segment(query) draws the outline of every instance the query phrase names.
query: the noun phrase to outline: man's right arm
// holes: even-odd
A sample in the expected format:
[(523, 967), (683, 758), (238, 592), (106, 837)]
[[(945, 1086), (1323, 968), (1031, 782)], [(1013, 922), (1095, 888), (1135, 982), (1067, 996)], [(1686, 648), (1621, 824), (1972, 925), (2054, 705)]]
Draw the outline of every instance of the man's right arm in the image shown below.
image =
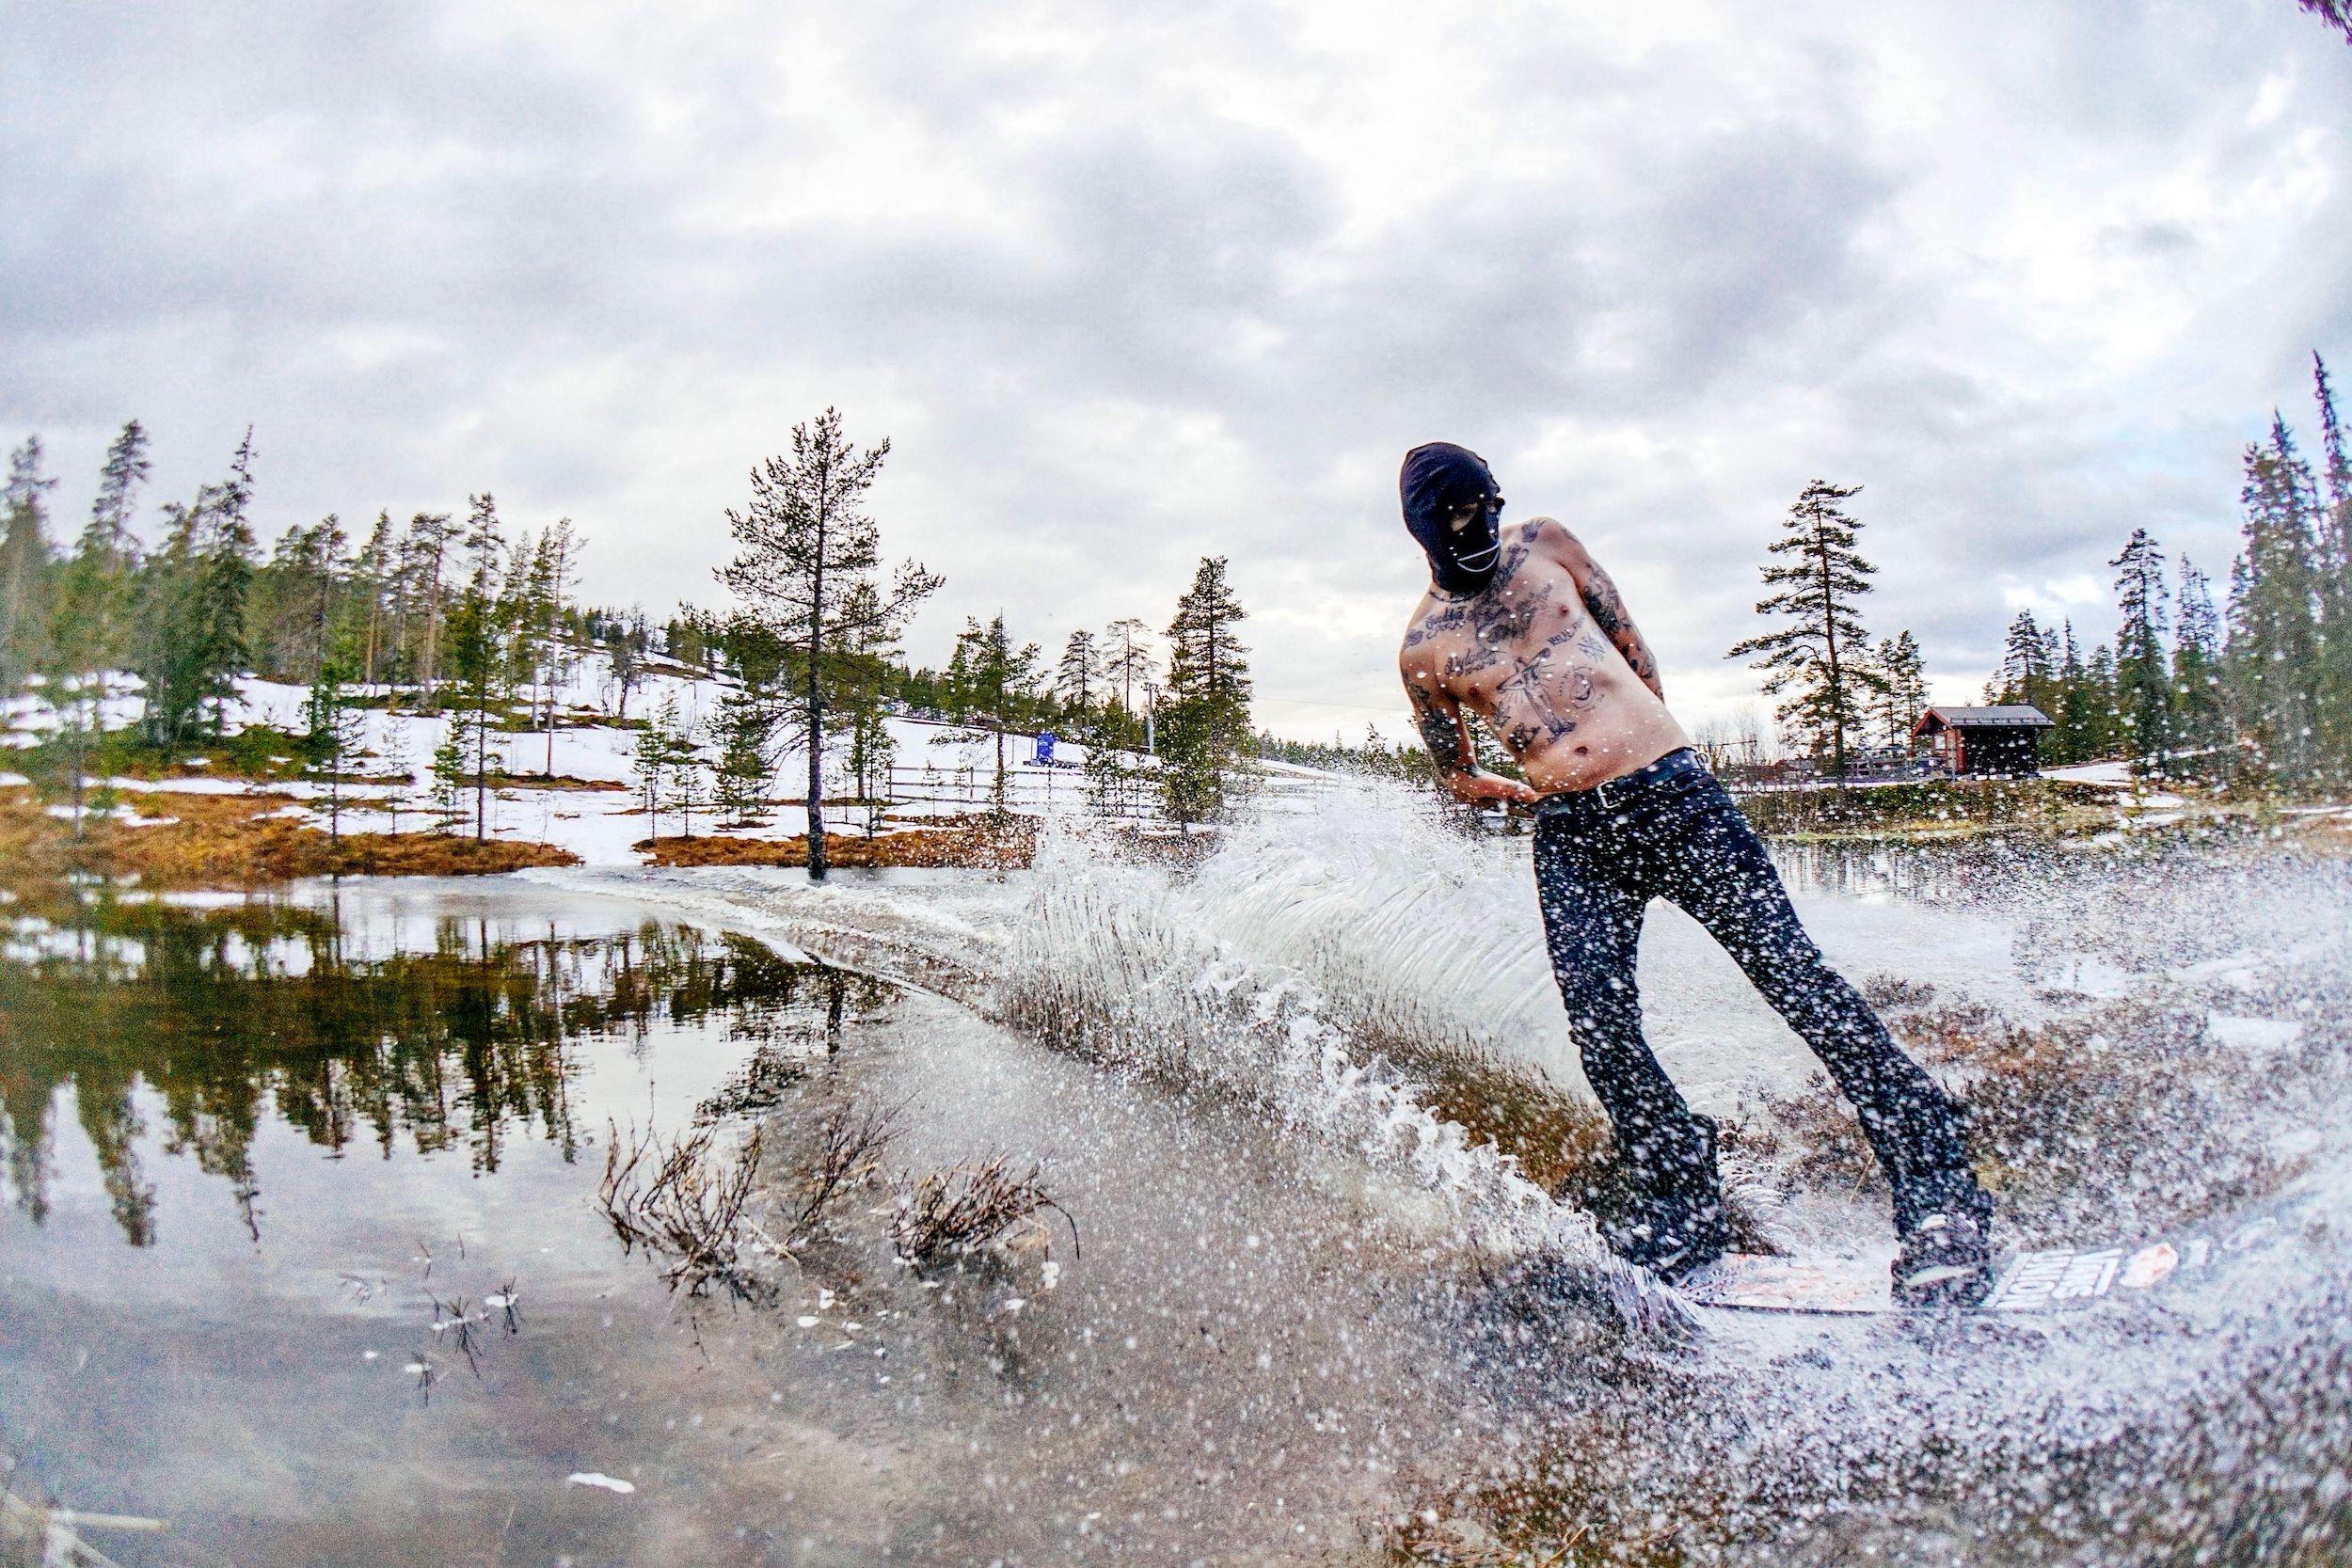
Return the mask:
[(1472, 805), (1485, 800), (1530, 805), (1540, 797), (1524, 783), (1481, 770), (1458, 705), (1441, 692), (1430, 690), (1407, 674), (1406, 684), (1420, 737), (1445, 784), (1457, 799)]

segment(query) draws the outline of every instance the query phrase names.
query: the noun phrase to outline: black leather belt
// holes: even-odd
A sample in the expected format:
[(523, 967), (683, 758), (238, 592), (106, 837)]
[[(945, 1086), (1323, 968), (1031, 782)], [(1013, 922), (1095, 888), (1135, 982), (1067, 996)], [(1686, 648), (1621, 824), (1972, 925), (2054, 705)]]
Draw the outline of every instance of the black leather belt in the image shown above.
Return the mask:
[(1532, 809), (1538, 817), (1563, 816), (1589, 809), (1610, 811), (1625, 804), (1646, 787), (1688, 775), (1706, 771), (1705, 765), (1691, 748), (1680, 748), (1631, 772), (1582, 790), (1562, 791), (1542, 797)]

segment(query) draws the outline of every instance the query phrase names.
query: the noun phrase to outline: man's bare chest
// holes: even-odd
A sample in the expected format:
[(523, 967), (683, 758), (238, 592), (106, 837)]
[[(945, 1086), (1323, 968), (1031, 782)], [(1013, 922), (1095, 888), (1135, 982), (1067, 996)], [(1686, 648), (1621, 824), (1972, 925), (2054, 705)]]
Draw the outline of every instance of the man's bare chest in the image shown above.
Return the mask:
[(1491, 707), (1494, 696), (1515, 682), (1522, 684), (1575, 663), (1590, 664), (1607, 651), (1576, 593), (1573, 578), (1564, 571), (1520, 574), (1476, 598), (1448, 602), (1422, 618), (1407, 634), (1406, 651), (1449, 695), (1481, 708)]

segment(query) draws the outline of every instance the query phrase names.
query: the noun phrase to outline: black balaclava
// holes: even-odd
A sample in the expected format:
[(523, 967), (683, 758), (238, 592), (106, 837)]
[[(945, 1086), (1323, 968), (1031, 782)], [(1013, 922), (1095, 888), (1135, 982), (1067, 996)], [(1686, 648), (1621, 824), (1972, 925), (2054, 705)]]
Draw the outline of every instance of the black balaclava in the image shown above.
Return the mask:
[(1498, 485), (1484, 460), (1465, 447), (1436, 441), (1408, 451), (1400, 473), (1400, 491), (1406, 525), (1428, 557), (1433, 580), (1439, 589), (1450, 594), (1474, 594), (1484, 589), (1493, 578), (1500, 554), (1497, 510), (1483, 509), (1476, 519), (1457, 532), (1449, 526), (1449, 518), (1466, 504), (1502, 499)]

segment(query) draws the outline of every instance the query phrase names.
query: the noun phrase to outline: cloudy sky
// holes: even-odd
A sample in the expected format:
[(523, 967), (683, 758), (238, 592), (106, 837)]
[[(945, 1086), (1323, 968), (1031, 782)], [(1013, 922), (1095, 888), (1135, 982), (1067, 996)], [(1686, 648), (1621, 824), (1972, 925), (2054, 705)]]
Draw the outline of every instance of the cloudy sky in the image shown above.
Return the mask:
[(2049, 3), (1381, 6), (748, 4), (84, 4), (13, 7), (0, 91), (0, 435), (41, 434), (76, 519), (108, 435), (135, 415), (156, 438), (156, 499), (191, 493), (256, 426), (262, 524), (454, 508), (486, 486), (516, 525), (572, 515), (589, 535), (588, 596), (653, 610), (710, 598), (747, 467), (828, 403), (894, 452), (874, 499), (887, 546), (946, 574), (910, 646), (936, 659), (970, 612), (1045, 644), (1127, 614), (1162, 626), (1200, 555), (1225, 554), (1248, 609), (1262, 720), (1294, 736), (1406, 728), (1395, 693), (1394, 642), (1425, 576), (1396, 518), (1394, 467), (1409, 444), (1447, 437), (1487, 455), (1518, 514), (1566, 519), (1618, 577), (1690, 718), (1726, 712), (1754, 689), (1721, 650), (1750, 630), (1760, 551), (1805, 480), (1861, 482), (1865, 541), (1883, 567), (1872, 628), (1915, 630), (1943, 695), (1979, 686), (2020, 603), (2111, 630), (2105, 562), (2137, 523), (2224, 578), (2233, 541), (2236, 454), (2278, 403), (2307, 425), (2309, 353), (2333, 353), (2352, 382), (2352, 48), (2286, 0)]

